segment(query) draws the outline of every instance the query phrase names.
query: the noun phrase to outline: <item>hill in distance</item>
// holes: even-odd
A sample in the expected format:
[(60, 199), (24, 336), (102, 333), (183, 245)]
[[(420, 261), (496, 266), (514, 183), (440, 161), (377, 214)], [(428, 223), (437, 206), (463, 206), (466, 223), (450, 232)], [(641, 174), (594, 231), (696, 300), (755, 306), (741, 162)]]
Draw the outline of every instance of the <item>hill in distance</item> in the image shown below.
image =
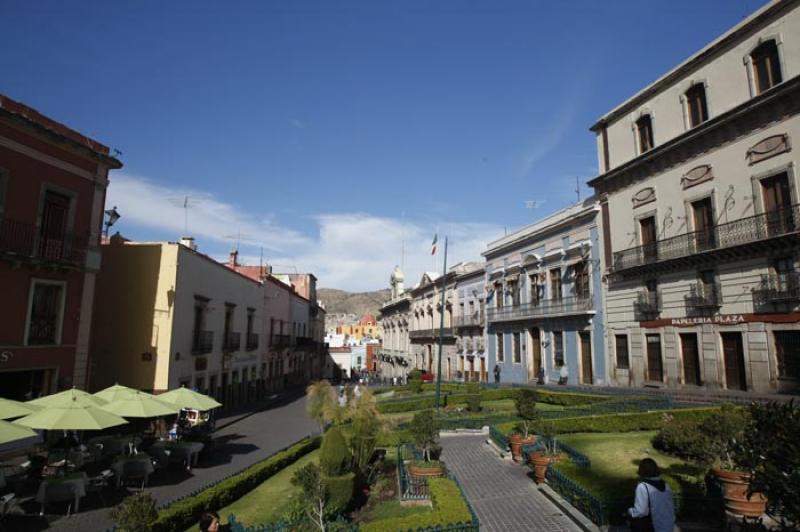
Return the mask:
[(379, 309), (385, 302), (389, 300), (391, 292), (388, 288), (370, 292), (352, 293), (341, 290), (328, 288), (319, 288), (317, 291), (317, 297), (324, 305), (327, 314), (354, 314), (359, 317), (368, 312), (377, 318)]

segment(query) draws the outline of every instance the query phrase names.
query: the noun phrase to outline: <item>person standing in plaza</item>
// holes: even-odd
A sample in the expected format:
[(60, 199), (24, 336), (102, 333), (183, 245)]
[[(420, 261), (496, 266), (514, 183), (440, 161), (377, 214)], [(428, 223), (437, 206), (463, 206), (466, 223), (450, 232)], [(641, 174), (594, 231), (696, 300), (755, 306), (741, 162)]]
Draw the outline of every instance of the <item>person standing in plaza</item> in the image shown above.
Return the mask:
[(640, 463), (638, 469), (639, 480), (635, 489), (634, 506), (627, 510), (632, 532), (673, 532), (675, 525), (675, 515), (672, 491), (660, 475), (660, 471), (655, 461), (650, 458), (645, 458)]
[(499, 385), (500, 379), (501, 370), (499, 366), (499, 365), (496, 364), (493, 371), (494, 375), (495, 383)]

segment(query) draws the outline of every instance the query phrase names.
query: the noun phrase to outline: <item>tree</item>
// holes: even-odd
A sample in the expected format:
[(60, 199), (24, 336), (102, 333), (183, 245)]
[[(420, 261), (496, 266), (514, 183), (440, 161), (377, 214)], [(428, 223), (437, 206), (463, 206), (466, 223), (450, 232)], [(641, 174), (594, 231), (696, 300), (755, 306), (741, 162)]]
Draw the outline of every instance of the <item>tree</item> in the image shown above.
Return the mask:
[(414, 443), (422, 452), (424, 461), (431, 461), (431, 450), (437, 446), (439, 438), (439, 425), (432, 410), (423, 410), (415, 414), (410, 426)]
[(348, 472), (352, 456), (351, 455), (343, 434), (338, 426), (333, 426), (324, 434), (320, 452), (320, 465), (324, 475), (331, 476), (337, 476)]
[(319, 424), (321, 433), (324, 429), (325, 425), (337, 419), (340, 414), (336, 390), (330, 384), (327, 380), (323, 380), (310, 384), (306, 389), (307, 400), (306, 407), (308, 415)]
[(327, 531), (328, 521), (328, 513), (327, 509), (330, 496), (329, 491), (323, 480), (320, 469), (316, 464), (310, 463), (295, 472), (291, 481), (293, 485), (298, 486), (302, 491), (302, 496), (301, 503), (306, 515), (316, 528), (323, 532)]
[(529, 434), (531, 423), (535, 422), (539, 417), (539, 412), (536, 406), (536, 400), (537, 396), (535, 391), (522, 388), (515, 399), (515, 405), (519, 416), (522, 420), (521, 424), (524, 433), (523, 436), (527, 439)]
[(155, 501), (149, 492), (145, 491), (141, 491), (130, 496), (124, 499), (122, 503), (115, 507), (111, 511), (110, 516), (116, 525), (116, 529), (120, 532), (139, 532), (145, 530), (150, 530), (158, 517), (155, 505)]
[(366, 389), (354, 404), (352, 411), (352, 436), (350, 445), (353, 457), (353, 464), (357, 473), (363, 474), (369, 464), (375, 449), (378, 437), (382, 427), (374, 395)]

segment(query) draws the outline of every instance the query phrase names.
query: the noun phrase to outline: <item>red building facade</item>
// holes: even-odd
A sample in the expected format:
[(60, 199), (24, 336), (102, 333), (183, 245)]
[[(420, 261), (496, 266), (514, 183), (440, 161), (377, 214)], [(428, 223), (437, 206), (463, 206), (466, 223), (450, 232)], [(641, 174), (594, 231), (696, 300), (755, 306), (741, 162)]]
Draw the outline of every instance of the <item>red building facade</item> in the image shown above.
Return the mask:
[(100, 264), (99, 244), (109, 170), (121, 168), (122, 163), (110, 155), (107, 147), (7, 97), (0, 95), (0, 303), (0, 396), (24, 400), (73, 386), (85, 388), (89, 368), (88, 351), (95, 276)]

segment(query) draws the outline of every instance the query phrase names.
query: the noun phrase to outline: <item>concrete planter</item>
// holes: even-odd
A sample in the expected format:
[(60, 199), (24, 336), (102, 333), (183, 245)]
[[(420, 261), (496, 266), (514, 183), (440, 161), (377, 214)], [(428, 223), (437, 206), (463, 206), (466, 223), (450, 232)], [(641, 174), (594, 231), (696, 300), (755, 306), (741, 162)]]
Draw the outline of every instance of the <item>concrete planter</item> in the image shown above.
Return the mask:
[(723, 497), (726, 510), (734, 514), (749, 517), (759, 517), (766, 511), (767, 498), (761, 493), (752, 493), (749, 498), (747, 494), (751, 477), (749, 473), (737, 471), (731, 471), (713, 467), (712, 472), (721, 484), (723, 491)]

